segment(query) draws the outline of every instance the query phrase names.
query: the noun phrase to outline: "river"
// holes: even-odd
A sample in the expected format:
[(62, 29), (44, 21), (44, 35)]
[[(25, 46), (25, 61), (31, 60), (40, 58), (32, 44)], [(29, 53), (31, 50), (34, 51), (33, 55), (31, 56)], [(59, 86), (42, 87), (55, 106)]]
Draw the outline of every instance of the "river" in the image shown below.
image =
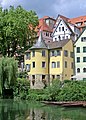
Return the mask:
[(54, 106), (50, 105), (52, 106), (42, 104), (38, 102), (21, 101), (5, 100), (0, 100), (0, 120), (86, 120), (86, 108), (79, 108), (81, 107), (73, 108), (67, 108), (58, 106)]

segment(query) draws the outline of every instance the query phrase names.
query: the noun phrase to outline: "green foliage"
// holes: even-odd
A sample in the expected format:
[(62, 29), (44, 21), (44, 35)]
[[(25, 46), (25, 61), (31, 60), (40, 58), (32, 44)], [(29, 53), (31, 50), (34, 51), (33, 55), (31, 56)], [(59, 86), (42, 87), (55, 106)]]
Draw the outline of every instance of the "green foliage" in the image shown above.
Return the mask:
[(17, 68), (18, 64), (17, 66), (17, 60), (16, 62), (14, 58), (10, 58), (6, 57), (7, 58), (2, 57), (0, 60), (0, 89), (2, 94), (3, 90), (3, 89), (10, 88), (8, 89), (13, 88), (14, 85), (17, 77), (17, 72), (18, 66)]
[(30, 90), (28, 95), (28, 99), (31, 100), (35, 100), (40, 101), (40, 100), (55, 101), (86, 101), (86, 81), (75, 81), (67, 80), (63, 82), (62, 82), (58, 80), (54, 80), (51, 86), (49, 86), (45, 89), (41, 90)]
[(34, 41), (30, 41), (34, 39), (32, 38), (36, 36), (36, 34), (34, 30), (38, 23), (38, 18), (35, 12), (33, 11), (28, 11), (24, 10), (21, 6), (19, 6), (16, 8), (15, 9), (12, 5), (8, 11), (8, 9), (2, 10), (2, 8), (0, 8), (0, 50), (3, 55), (13, 56), (18, 49), (17, 50), (17, 46), (20, 46), (20, 49), (22, 49), (22, 47), (26, 48), (27, 44), (27, 42), (32, 42)]
[(21, 72), (23, 71), (19, 72), (18, 73), (18, 78), (27, 78), (28, 74), (26, 71)]
[(16, 84), (14, 88), (14, 98), (17, 99), (27, 99), (29, 90), (30, 88), (30, 81), (24, 78), (17, 78)]

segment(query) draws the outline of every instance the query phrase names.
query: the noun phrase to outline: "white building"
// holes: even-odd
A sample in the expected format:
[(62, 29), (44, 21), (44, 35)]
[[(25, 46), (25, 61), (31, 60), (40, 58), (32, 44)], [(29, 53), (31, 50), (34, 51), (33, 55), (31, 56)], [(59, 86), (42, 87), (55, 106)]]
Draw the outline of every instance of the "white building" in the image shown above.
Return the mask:
[(86, 28), (81, 34), (77, 40), (76, 41), (74, 45), (75, 59), (75, 76), (71, 77), (74, 78), (77, 80), (85, 80), (86, 78)]
[(66, 21), (61, 18), (57, 19), (57, 20), (54, 27), (53, 32), (53, 41), (57, 41), (61, 40), (70, 39), (71, 38), (74, 42), (76, 40), (80, 33), (79, 28), (78, 30), (77, 26), (75, 26), (75, 25), (70, 23)]

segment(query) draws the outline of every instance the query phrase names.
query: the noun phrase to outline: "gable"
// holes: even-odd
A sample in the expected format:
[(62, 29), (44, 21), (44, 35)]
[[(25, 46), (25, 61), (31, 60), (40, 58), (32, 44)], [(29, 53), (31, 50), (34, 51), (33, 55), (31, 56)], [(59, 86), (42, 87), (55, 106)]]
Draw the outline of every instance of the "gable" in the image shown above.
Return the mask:
[(86, 45), (86, 41), (84, 39), (84, 42), (80, 39), (85, 38), (86, 38), (86, 29), (84, 30), (83, 31), (80, 35), (76, 41), (74, 45), (76, 46), (79, 45), (79, 46), (82, 45)]
[[(57, 31), (59, 35), (60, 33), (65, 31), (65, 33), (71, 34), (72, 32), (71, 28), (69, 26), (65, 21), (61, 20), (60, 20), (53, 33), (53, 37), (56, 33), (57, 35)], [(62, 31), (62, 27), (64, 27), (64, 31)], [(61, 32), (60, 30), (61, 27)]]

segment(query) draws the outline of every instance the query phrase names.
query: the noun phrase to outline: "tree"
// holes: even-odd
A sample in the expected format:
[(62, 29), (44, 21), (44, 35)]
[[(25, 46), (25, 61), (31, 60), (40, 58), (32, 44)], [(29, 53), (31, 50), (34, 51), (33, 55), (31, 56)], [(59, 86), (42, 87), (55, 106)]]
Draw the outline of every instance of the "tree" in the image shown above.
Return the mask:
[(27, 42), (32, 42), (33, 38), (34, 37), (36, 36), (35, 27), (37, 26), (38, 22), (38, 18), (35, 12), (33, 11), (28, 11), (24, 10), (21, 6), (19, 6), (16, 8), (15, 9), (12, 5), (9, 9), (8, 11), (8, 9), (2, 10), (2, 8), (0, 8), (0, 49), (3, 56), (12, 56), (10, 57), (14, 56), (15, 52), (17, 52), (18, 48), (21, 49), (21, 48), (25, 48), (27, 44)]
[(10, 58), (6, 57), (4, 59), (4, 57), (0, 59), (0, 90), (2, 91), (0, 91), (3, 96), (3, 91), (8, 88), (9, 89), (13, 89), (13, 87), (16, 81), (17, 77), (17, 73), (18, 67), (17, 62), (14, 58)]

